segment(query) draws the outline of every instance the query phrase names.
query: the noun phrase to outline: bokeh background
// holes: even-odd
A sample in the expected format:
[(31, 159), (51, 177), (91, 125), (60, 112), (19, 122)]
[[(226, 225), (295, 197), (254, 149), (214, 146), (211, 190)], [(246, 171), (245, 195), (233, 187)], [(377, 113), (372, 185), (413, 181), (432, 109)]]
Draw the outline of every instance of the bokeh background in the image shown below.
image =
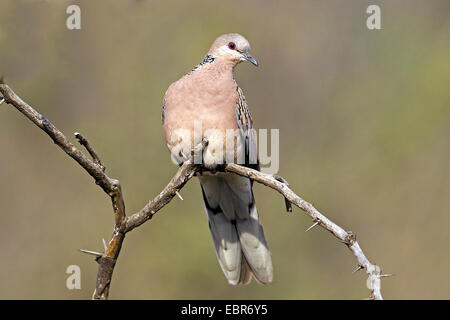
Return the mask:
[[(167, 87), (201, 61), (213, 40), (222, 33), (238, 32), (250, 39), (253, 54), (260, 62), (259, 69), (244, 63), (236, 69), (236, 79), (246, 94), (257, 128), (280, 128), (280, 173), (288, 180), (295, 191), (344, 228), (353, 231), (368, 258), (394, 277), (382, 280), (382, 292), (387, 299), (450, 299), (450, 130), (450, 1), (414, 1), (317, 1), (33, 1), (1, 0), (0, 21), (0, 72), (16, 93), (48, 118), (75, 142), (72, 132), (79, 131), (89, 138), (107, 167), (107, 173), (122, 182), (128, 215), (137, 211), (161, 190), (176, 171), (164, 144), (161, 123), (161, 102)], [(113, 299), (355, 299), (368, 297), (364, 272), (352, 274), (357, 262), (348, 249), (320, 227), (305, 233), (312, 221), (297, 208), (290, 215), (284, 212), (284, 201), (276, 192), (256, 184), (255, 189), (257, 203), (273, 257), (275, 282), (264, 287), (254, 282), (247, 286), (233, 287), (228, 285), (216, 259), (197, 181), (193, 180), (181, 191), (185, 201), (176, 198), (152, 220), (127, 235), (114, 275), (110, 295)], [(92, 257), (76, 251), (80, 248), (102, 251), (101, 238), (109, 239), (114, 225), (110, 199), (94, 184), (92, 178), (51, 142), (50, 138), (11, 106), (0, 105), (0, 299), (89, 299), (95, 284), (97, 266)], [(66, 9), (69, 4), (81, 5), (82, 30), (66, 29)], [(382, 30), (371, 31), (366, 28), (367, 5), (380, 4)], [(67, 290), (65, 269), (72, 264), (81, 266), (81, 290)]]

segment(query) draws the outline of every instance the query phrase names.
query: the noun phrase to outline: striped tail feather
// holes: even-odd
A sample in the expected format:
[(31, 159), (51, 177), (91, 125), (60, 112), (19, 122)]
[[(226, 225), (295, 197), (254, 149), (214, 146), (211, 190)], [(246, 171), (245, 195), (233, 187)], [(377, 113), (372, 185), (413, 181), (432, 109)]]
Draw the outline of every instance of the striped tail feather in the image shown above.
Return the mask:
[(264, 233), (257, 211), (252, 190), (250, 179), (227, 173), (217, 173), (215, 175), (205, 174), (198, 176), (201, 184), (204, 202), (214, 246), (219, 263), (229, 283), (233, 285), (250, 283), (252, 274), (258, 282), (265, 284), (271, 282), (273, 278), (273, 270), (270, 252), (268, 248)]

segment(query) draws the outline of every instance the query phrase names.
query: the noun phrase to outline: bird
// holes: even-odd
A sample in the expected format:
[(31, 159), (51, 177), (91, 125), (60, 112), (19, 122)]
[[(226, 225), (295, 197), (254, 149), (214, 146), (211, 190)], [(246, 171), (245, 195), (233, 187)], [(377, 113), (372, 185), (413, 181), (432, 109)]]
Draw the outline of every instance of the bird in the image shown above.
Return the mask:
[(202, 152), (201, 165), (207, 169), (196, 174), (200, 182), (204, 205), (217, 258), (228, 283), (232, 285), (248, 284), (253, 277), (262, 285), (273, 281), (273, 269), (271, 255), (259, 217), (252, 188), (254, 183), (248, 178), (216, 169), (225, 163), (238, 163), (259, 171), (259, 164), (256, 153), (256, 135), (251, 115), (243, 92), (234, 79), (234, 69), (241, 62), (246, 61), (258, 67), (258, 62), (250, 53), (250, 42), (242, 35), (234, 33), (220, 35), (212, 44), (204, 59), (188, 73), (170, 85), (164, 96), (162, 110), (162, 118), (165, 140), (173, 160), (180, 165), (191, 157), (193, 147), (206, 140), (207, 143)]

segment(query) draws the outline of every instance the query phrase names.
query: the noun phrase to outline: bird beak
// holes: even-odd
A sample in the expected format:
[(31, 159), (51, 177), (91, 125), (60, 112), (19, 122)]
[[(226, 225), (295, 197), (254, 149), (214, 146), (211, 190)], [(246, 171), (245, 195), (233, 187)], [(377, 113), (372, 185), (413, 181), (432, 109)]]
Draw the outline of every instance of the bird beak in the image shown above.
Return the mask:
[(248, 53), (243, 53), (243, 58), (251, 63), (256, 66), (258, 66), (259, 65), (257, 60)]

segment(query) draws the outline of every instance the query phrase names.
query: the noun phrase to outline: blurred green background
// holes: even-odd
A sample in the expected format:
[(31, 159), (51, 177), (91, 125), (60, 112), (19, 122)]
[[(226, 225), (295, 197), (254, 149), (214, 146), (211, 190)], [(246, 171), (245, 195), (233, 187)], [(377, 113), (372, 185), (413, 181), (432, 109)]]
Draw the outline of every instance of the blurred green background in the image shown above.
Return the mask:
[[(369, 259), (396, 276), (382, 280), (382, 293), (387, 299), (420, 298), (450, 299), (450, 146), (450, 1), (315, 1), (31, 1), (1, 0), (0, 21), (0, 72), (16, 93), (48, 118), (74, 142), (73, 132), (80, 131), (90, 140), (107, 167), (107, 173), (122, 182), (128, 215), (140, 209), (164, 187), (176, 170), (165, 147), (161, 123), (161, 103), (167, 87), (201, 61), (213, 40), (222, 33), (239, 32), (251, 41), (253, 55), (260, 61), (259, 69), (244, 63), (236, 69), (236, 79), (245, 92), (257, 128), (280, 128), (280, 172), (296, 192), (345, 229), (353, 231)], [(364, 272), (352, 274), (357, 262), (348, 249), (320, 227), (305, 233), (312, 221), (297, 208), (291, 215), (284, 212), (284, 203), (278, 193), (256, 184), (255, 195), (274, 263), (274, 283), (264, 286), (254, 283), (236, 288), (228, 285), (217, 261), (210, 236), (198, 182), (193, 179), (182, 191), (184, 202), (176, 198), (152, 220), (127, 235), (113, 278), (110, 299), (358, 299), (368, 297)], [(97, 266), (92, 257), (78, 252), (78, 248), (102, 251), (101, 238), (109, 240), (114, 223), (110, 200), (94, 183), (91, 177), (50, 141), (49, 137), (12, 107), (3, 103), (0, 107), (0, 299), (90, 299), (96, 280)], [(66, 29), (66, 6), (75, 3), (81, 6), (82, 30)], [(382, 30), (371, 31), (366, 28), (367, 5), (380, 4)], [(81, 290), (66, 289), (66, 267), (73, 264), (81, 266)]]

